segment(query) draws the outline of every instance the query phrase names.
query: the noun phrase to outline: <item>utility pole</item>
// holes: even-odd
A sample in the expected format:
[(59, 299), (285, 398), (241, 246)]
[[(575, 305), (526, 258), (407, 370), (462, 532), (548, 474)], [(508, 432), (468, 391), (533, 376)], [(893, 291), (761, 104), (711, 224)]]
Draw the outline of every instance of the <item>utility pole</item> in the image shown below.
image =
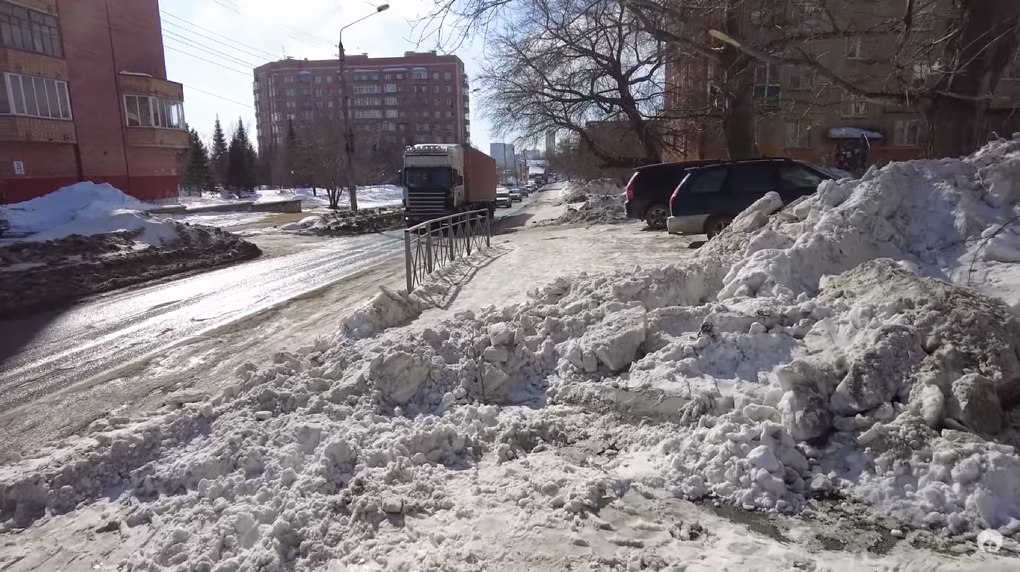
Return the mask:
[(356, 190), (354, 172), (354, 141), (349, 100), (350, 96), (347, 83), (346, 62), (345, 50), (342, 39), (343, 30), (366, 19), (371, 16), (389, 9), (389, 4), (383, 4), (376, 7), (376, 11), (359, 19), (341, 28), (338, 34), (339, 62), (339, 76), (341, 104), (341, 113), (343, 118), (346, 164), (345, 177), (349, 195), (350, 212), (358, 212)]

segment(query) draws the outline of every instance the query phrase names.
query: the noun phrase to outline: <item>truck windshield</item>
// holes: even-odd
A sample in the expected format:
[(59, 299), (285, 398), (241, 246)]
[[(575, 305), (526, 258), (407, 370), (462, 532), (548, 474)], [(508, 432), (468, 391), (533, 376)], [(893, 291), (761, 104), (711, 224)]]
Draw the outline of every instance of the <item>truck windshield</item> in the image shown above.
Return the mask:
[(405, 169), (405, 183), (408, 188), (448, 188), (452, 186), (452, 170), (447, 167), (411, 167)]

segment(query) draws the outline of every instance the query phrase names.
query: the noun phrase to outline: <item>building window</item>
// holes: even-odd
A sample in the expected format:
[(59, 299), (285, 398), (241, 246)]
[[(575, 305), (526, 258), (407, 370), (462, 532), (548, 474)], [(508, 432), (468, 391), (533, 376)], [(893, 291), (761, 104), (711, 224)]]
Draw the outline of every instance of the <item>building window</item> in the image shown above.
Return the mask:
[(434, 85), (436, 86), (433, 86), (433, 92), (435, 93), (439, 93), (440, 89), (438, 85)]
[(926, 60), (918, 60), (911, 65), (911, 85), (914, 87), (923, 87), (927, 84), (929, 76), (931, 75), (931, 63)]
[(295, 79), (293, 76), (286, 76), (284, 79), (284, 83), (294, 83)]
[(384, 91), (387, 93), (396, 93), (397, 91), (397, 85), (395, 84), (386, 84), (385, 87)]
[(435, 111), (434, 114), (434, 118), (439, 119), (441, 116), (441, 112), (439, 111)]
[(377, 80), (379, 79), (379, 75), (377, 74), (372, 74), (371, 77), (372, 80)]
[(846, 57), (849, 59), (863, 59), (863, 50), (862, 37), (855, 37), (847, 38), (846, 49)]
[(844, 94), (841, 103), (841, 115), (844, 117), (855, 117), (853, 118), (864, 117), (867, 115), (867, 104), (863, 97)]
[(785, 125), (785, 147), (790, 148), (806, 148), (810, 147), (810, 123), (803, 121), (787, 121)]
[(145, 95), (128, 95), (124, 96), (127, 126), (132, 127), (153, 127), (169, 129), (184, 129), (185, 125), (183, 113), (183, 103), (179, 101)]
[(309, 111), (305, 111), (307, 112), (302, 112), (300, 116), (302, 120), (309, 120), (313, 119), (313, 113)]
[(287, 96), (294, 96), (296, 95), (296, 91), (293, 89), (288, 89), (284, 91), (284, 95)]
[(447, 98), (446, 101), (446, 105), (452, 107), (452, 100), (451, 98)]
[(440, 105), (440, 100), (437, 98), (435, 98), (434, 101), (434, 105), (436, 106)]
[(440, 76), (438, 72), (434, 72), (433, 75), (432, 79), (435, 80), (439, 80)]
[(412, 70), (413, 79), (427, 79), (429, 73), (423, 68), (417, 68)]
[(916, 146), (920, 144), (921, 134), (921, 122), (916, 119), (911, 119), (907, 120), (896, 120), (894, 125), (893, 144), (896, 146)]
[(383, 111), (378, 109), (371, 110), (355, 110), (353, 116), (354, 119), (381, 119), (383, 116)]
[(322, 96), (323, 94), (323, 90), (320, 88), (319, 88), (315, 90), (315, 95), (318, 96)]
[(446, 113), (446, 117), (449, 118), (453, 118), (454, 116), (454, 112), (450, 111), (447, 111)]
[(444, 77), (444, 78), (446, 81), (450, 81), (452, 78), (452, 73), (450, 72), (445, 72)]
[(394, 97), (385, 97), (384, 100), (384, 105), (390, 106), (394, 106), (398, 105), (398, 98)]
[(328, 103), (328, 107), (331, 108), (334, 106), (334, 102), (331, 100), (326, 103)]
[(0, 107), (0, 112), (26, 116), (72, 120), (66, 81), (9, 73), (5, 73), (5, 85), (7, 93), (7, 105)]
[(322, 108), (323, 106), (323, 102), (321, 101), (316, 102), (316, 108)]
[(353, 88), (353, 93), (358, 94), (371, 94), (380, 93), (380, 87), (377, 85), (355, 85)]
[(808, 66), (802, 65), (790, 65), (788, 68), (789, 79), (788, 84), (791, 91), (813, 90), (814, 85), (814, 70)]
[(386, 110), (385, 111), (385, 117), (388, 118), (395, 118), (399, 117), (398, 110), (394, 109), (388, 109)]
[(755, 67), (754, 74), (755, 74), (754, 95), (756, 102), (767, 107), (776, 107), (779, 105), (782, 87), (779, 82), (779, 78), (775, 66), (769, 65), (761, 65)]
[(448, 85), (444, 87), (446, 88), (445, 89), (446, 93), (451, 93), (452, 91), (452, 86)]
[(320, 76), (315, 76), (314, 81), (316, 83), (321, 83), (322, 81), (322, 77)]
[(4, 1), (0, 1), (0, 41), (3, 47), (42, 54), (57, 57), (62, 57), (62, 53), (58, 22), (55, 16)]
[(296, 108), (296, 102), (290, 101), (286, 102), (285, 103), (285, 107), (288, 108)]

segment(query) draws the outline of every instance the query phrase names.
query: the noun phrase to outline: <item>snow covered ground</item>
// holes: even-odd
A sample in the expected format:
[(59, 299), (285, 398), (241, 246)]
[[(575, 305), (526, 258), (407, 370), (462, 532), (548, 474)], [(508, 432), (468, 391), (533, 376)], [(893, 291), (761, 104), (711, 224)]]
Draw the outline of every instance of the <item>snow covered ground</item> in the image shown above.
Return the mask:
[[(325, 190), (319, 188), (316, 193), (310, 188), (294, 188), (292, 189), (258, 189), (255, 197), (238, 199), (233, 197), (224, 197), (218, 194), (206, 194), (200, 196), (181, 195), (178, 200), (180, 204), (190, 207), (226, 204), (254, 200), (259, 203), (263, 203), (290, 200), (294, 198), (301, 198), (303, 207), (308, 210), (328, 207), (329, 203), (327, 194)], [(358, 187), (358, 200), (359, 208), (367, 208), (400, 204), (403, 196), (403, 190), (400, 186), (388, 185)], [(349, 200), (348, 194), (342, 193), (340, 203), (340, 207), (347, 207)]]
[[(236, 381), (215, 395), (178, 394), (160, 414), (98, 420), (81, 436), (0, 469), (0, 529), (12, 535), (0, 553), (7, 570), (90, 569), (157, 570), (687, 570), (1014, 570), (1020, 521), (1020, 413), (1019, 257), (1020, 139), (992, 144), (968, 159), (901, 163), (870, 171), (860, 181), (825, 182), (816, 194), (781, 211), (777, 195), (764, 197), (694, 255), (678, 253), (676, 263), (595, 273), (564, 264), (566, 275), (519, 297), (416, 322), (423, 311), (449, 310), (460, 289), (449, 279), (466, 261), (446, 269), (410, 295), (385, 289), (346, 320), (339, 333), (275, 355), (270, 366), (239, 366)], [(977, 548), (1000, 540), (1005, 552), (995, 555)]]

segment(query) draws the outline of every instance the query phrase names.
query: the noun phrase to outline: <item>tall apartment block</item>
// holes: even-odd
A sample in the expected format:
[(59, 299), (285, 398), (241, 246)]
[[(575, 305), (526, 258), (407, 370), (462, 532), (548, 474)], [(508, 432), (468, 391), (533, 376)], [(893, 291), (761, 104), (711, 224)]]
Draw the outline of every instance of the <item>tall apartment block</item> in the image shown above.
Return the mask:
[[(377, 132), (384, 143), (407, 145), (418, 143), (468, 143), (470, 135), (469, 90), (463, 62), (455, 55), (439, 55), (435, 52), (406, 52), (402, 57), (370, 57), (366, 54), (346, 56), (346, 82), (350, 91), (350, 117), (355, 132)], [(279, 146), (285, 141), (289, 124), (299, 127), (301, 122), (340, 119), (340, 60), (310, 60), (288, 58), (254, 68), (254, 81), (258, 144), (261, 152), (271, 146)]]
[[(848, 93), (807, 66), (760, 64), (753, 69), (753, 94), (757, 116), (755, 137), (758, 153), (769, 156), (790, 156), (833, 166), (862, 146), (867, 148), (868, 165), (919, 158), (925, 151), (927, 127), (920, 107), (879, 105)], [(903, 49), (899, 35), (871, 33), (834, 38), (820, 33), (824, 39), (803, 40), (797, 47), (839, 75), (871, 91), (900, 93), (933, 85), (941, 51), (926, 54), (916, 46), (941, 42), (957, 13), (952, 0), (916, 0), (911, 37)], [(666, 114), (679, 120), (681, 135), (674, 158), (726, 158), (726, 151), (718, 121), (726, 111), (721, 79), (728, 72), (705, 57), (691, 53), (679, 55), (667, 65)], [(829, 13), (813, 0), (749, 0), (750, 26), (746, 33), (760, 42), (776, 41), (785, 35), (798, 34), (810, 38), (812, 34), (830, 29), (829, 18), (835, 18), (845, 30), (872, 30), (903, 17), (907, 1), (828, 3)], [(1001, 135), (1020, 129), (1020, 118), (1013, 111), (1020, 99), (1020, 62), (1014, 60), (1000, 79), (996, 95), (1005, 96), (990, 105), (983, 128)], [(706, 114), (716, 118), (704, 120)]]
[(170, 199), (178, 195), (178, 155), (188, 144), (183, 112), (183, 85), (167, 81), (158, 0), (0, 0), (0, 72), (4, 76), (0, 92), (0, 202), (19, 202), (43, 195), (66, 185), (81, 181), (108, 183), (142, 200)]
[(516, 160), (514, 143), (490, 143), (489, 155), (495, 159), (497, 168), (504, 170), (515, 164)]

